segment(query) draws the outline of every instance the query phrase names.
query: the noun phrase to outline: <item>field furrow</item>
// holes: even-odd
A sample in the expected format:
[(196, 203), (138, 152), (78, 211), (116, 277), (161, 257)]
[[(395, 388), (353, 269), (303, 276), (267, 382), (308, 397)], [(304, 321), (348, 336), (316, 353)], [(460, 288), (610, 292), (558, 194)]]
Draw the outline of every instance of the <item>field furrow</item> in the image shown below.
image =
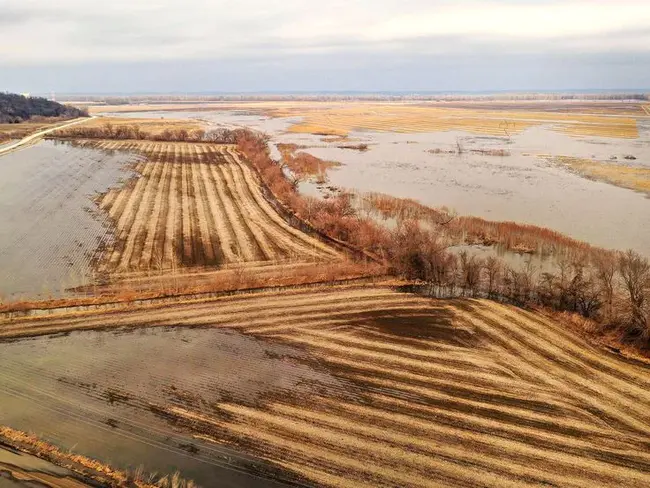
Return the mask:
[[(261, 344), (275, 344), (301, 352), (288, 362), (313, 364), (333, 377), (325, 383), (315, 380), (309, 393), (280, 389), (252, 401), (246, 399), (244, 386), (218, 385), (220, 400), (208, 404), (194, 402), (193, 395), (176, 397), (155, 410), (173, 425), (217, 446), (225, 443), (283, 467), (312, 482), (323, 485), (378, 486), (645, 486), (650, 483), (649, 422), (650, 391), (644, 390), (643, 373), (650, 371), (647, 365), (611, 355), (590, 346), (570, 330), (544, 316), (487, 301), (471, 299), (438, 300), (395, 292), (389, 288), (336, 286), (319, 289), (296, 289), (173, 303), (152, 303), (137, 307), (78, 310), (66, 316), (0, 320), (0, 337), (8, 338), (85, 329), (103, 329), (113, 327), (209, 327), (254, 338)], [(133, 393), (132, 408), (147, 409), (149, 404)], [(9, 363), (8, 375), (20, 371)]]

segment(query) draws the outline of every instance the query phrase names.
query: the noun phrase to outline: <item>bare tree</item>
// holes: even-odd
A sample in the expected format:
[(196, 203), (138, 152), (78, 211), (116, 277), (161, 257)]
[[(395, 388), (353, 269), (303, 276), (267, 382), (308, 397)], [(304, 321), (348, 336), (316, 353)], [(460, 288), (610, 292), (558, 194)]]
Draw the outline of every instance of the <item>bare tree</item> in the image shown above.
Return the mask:
[(650, 262), (631, 249), (619, 256), (619, 269), (627, 295), (630, 315), (630, 324), (627, 331), (627, 335), (638, 340), (644, 344), (647, 344), (650, 337), (650, 312), (648, 309), (647, 296), (650, 289)]
[(502, 266), (500, 260), (494, 256), (489, 256), (484, 263), (484, 267), (486, 276), (487, 294), (489, 298), (494, 298), (497, 294), (498, 286), (501, 276), (502, 270)]

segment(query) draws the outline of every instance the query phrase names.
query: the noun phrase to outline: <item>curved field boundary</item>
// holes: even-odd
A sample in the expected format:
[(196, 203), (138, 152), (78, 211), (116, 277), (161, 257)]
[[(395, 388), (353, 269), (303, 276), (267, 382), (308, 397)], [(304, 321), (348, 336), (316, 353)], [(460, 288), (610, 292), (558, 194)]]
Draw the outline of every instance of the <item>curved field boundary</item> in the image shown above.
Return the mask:
[(358, 259), (379, 262), (383, 261), (379, 257), (371, 253), (353, 246), (343, 241), (338, 240), (320, 232), (308, 223), (300, 218), (289, 208), (282, 203), (264, 181), (260, 174), (259, 170), (253, 165), (248, 165), (244, 163), (235, 149), (228, 148), (227, 151), (232, 158), (241, 165), (245, 167), (250, 167), (255, 176), (262, 195), (272, 209), (284, 219), (291, 226), (309, 235), (319, 239), (324, 243), (340, 251), (351, 255)]
[(107, 151), (122, 150), (135, 151), (146, 158), (135, 167), (139, 177), (120, 188), (108, 191), (99, 202), (99, 206), (108, 213), (114, 224), (115, 243), (105, 251), (99, 266), (100, 271), (112, 276), (143, 270), (171, 271), (183, 268), (220, 266), (253, 262), (325, 262), (338, 261), (343, 257), (337, 250), (320, 239), (294, 228), (281, 217), (265, 198), (249, 167), (241, 162), (228, 146), (199, 143), (177, 143), (142, 141), (81, 141), (77, 144)]
[(155, 405), (155, 411), (203, 439), (229, 443), (295, 472), (297, 476), (325, 486), (570, 486), (647, 486), (650, 482), (650, 367), (597, 349), (546, 316), (487, 301), (470, 299), (436, 300), (379, 287), (332, 287), (316, 289), (305, 288), (217, 298), (185, 303), (154, 303), (137, 309), (127, 308), (0, 322), (0, 338), (86, 329), (168, 326), (195, 326), (224, 328), (305, 349), (308, 360), (333, 373), (338, 382), (318, 386), (311, 395), (293, 395), (291, 390), (252, 405), (228, 399), (203, 410), (190, 403)]

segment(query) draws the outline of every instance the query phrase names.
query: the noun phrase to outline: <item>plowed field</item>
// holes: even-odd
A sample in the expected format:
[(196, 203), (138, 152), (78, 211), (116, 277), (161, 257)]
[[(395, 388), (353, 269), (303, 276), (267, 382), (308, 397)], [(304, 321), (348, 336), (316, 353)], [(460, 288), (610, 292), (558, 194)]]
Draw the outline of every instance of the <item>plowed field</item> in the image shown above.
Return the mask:
[[(215, 401), (196, 389), (170, 403), (147, 405), (160, 416), (209, 445), (228, 444), (262, 458), (294, 474), (297, 482), (329, 486), (647, 486), (650, 482), (650, 367), (595, 348), (561, 325), (539, 314), (482, 300), (435, 300), (378, 287), (332, 287), (226, 297), (191, 303), (149, 305), (139, 309), (83, 311), (57, 316), (0, 322), (0, 337), (9, 338), (75, 330), (129, 327), (192, 326), (215, 327), (304, 350), (309, 365), (336, 377), (338, 381), (312, 385), (308, 392), (274, 391), (250, 401), (239, 397), (236, 389)], [(138, 398), (138, 392), (125, 391), (125, 397)], [(192, 370), (192, 379), (201, 373)]]

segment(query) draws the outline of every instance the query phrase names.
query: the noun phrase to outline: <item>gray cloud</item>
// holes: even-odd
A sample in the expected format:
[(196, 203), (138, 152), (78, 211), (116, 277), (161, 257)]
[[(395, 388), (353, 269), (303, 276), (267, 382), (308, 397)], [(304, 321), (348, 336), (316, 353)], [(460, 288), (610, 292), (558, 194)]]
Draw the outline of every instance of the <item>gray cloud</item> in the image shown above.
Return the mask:
[(300, 0), (242, 0), (235, 2), (188, 0), (182, 2), (167, 0), (97, 2), (93, 0), (65, 0), (43, 7), (40, 0), (0, 0), (0, 88), (24, 91), (110, 91), (301, 90), (389, 90), (410, 89), (449, 90), (617, 87), (650, 87), (648, 56), (650, 47), (650, 4), (644, 1), (622, 0), (616, 3), (581, 0), (552, 1), (382, 0), (307, 2)]

